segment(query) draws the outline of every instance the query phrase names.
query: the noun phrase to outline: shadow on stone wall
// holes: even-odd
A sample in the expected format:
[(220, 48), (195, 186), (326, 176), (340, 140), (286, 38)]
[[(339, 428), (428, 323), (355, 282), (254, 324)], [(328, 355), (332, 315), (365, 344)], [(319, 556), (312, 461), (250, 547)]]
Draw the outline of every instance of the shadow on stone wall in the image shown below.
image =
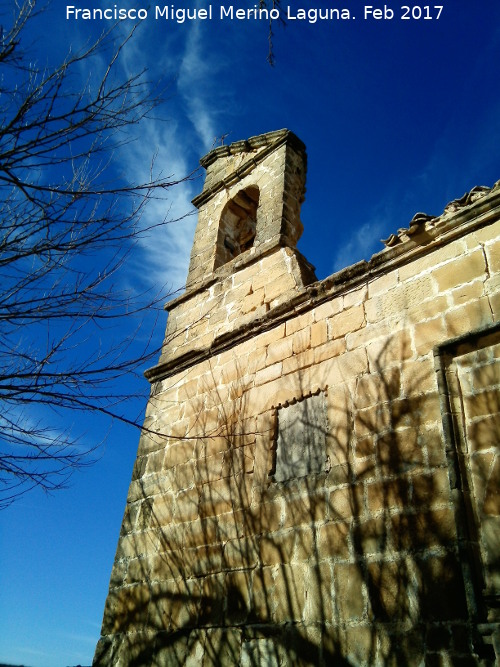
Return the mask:
[[(231, 402), (213, 386), (205, 395), (204, 403), (193, 400), (190, 407), (196, 417), (190, 440), (167, 445), (161, 474), (136, 473), (139, 493), (128, 503), (94, 665), (240, 665), (244, 667), (267, 665), (438, 665), (448, 653), (453, 665), (472, 664), (474, 629), (470, 621), (458, 552), (456, 522), (441, 431), (439, 401), (428, 366), (410, 372), (404, 348), (389, 364), (388, 353), (394, 354), (394, 341), (388, 341), (372, 364), (370, 374), (329, 387), (316, 380), (326, 395), (328, 426), (324, 435), (327, 443), (324, 471), (276, 483), (272, 475), (277, 428), (275, 408), (256, 420), (247, 399), (244, 368), (233, 385)], [(295, 394), (304, 395), (311, 389), (304, 385)]]

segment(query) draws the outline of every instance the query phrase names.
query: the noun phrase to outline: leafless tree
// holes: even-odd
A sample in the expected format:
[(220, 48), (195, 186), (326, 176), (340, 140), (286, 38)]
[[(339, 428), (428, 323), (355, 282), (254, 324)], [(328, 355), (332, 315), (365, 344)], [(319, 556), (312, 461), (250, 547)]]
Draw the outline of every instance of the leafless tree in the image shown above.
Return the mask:
[[(92, 411), (135, 423), (123, 406), (131, 392), (120, 395), (115, 380), (144, 367), (147, 357), (154, 352), (148, 339), (138, 351), (133, 330), (140, 328), (140, 313), (146, 313), (165, 296), (122, 289), (117, 275), (135, 242), (148, 231), (140, 217), (149, 199), (164, 197), (176, 181), (170, 177), (154, 177), (154, 158), (147, 182), (136, 182), (133, 175), (120, 173), (114, 159), (116, 148), (130, 139), (130, 128), (145, 120), (161, 99), (141, 72), (130, 78), (121, 78), (117, 67), (121, 51), (134, 32), (120, 40), (114, 28), (78, 51), (71, 52), (56, 66), (39, 65), (26, 48), (30, 23), (38, 18), (34, 0), (25, 0), (4, 17), (0, 33), (0, 418), (0, 506), (4, 506), (29, 489), (37, 486), (47, 491), (61, 487), (73, 469), (89, 463), (89, 450), (71, 433), (62, 414)], [(83, 70), (88, 78), (82, 82)]]

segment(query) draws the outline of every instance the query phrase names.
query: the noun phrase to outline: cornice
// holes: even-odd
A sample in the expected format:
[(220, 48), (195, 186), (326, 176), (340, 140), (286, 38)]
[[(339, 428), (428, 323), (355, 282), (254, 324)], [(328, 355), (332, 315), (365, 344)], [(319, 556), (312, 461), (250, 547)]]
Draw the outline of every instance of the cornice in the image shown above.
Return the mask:
[[(376, 254), (368, 261), (363, 260), (323, 279), (307, 286), (299, 294), (252, 322), (217, 337), (209, 347), (201, 350), (191, 350), (145, 371), (146, 378), (152, 383), (176, 374), (264, 332), (335, 297), (349, 292), (452, 241), (500, 219), (500, 180), (491, 188), (475, 188), (461, 198), (450, 203), (441, 216), (427, 218), (415, 233), (408, 235), (406, 239), (401, 235), (400, 241)], [(188, 296), (182, 295), (169, 304), (169, 309)]]
[(208, 188), (204, 190), (192, 200), (193, 205), (198, 208), (208, 201), (217, 193), (232, 186), (250, 173), (270, 154), (282, 145), (287, 143), (297, 150), (305, 154), (306, 148), (302, 141), (290, 130), (284, 129), (260, 135), (225, 146), (221, 146), (211, 151), (200, 160), (200, 164), (206, 169), (219, 159), (240, 153), (252, 151), (259, 148), (264, 148), (248, 159), (225, 178), (221, 179)]

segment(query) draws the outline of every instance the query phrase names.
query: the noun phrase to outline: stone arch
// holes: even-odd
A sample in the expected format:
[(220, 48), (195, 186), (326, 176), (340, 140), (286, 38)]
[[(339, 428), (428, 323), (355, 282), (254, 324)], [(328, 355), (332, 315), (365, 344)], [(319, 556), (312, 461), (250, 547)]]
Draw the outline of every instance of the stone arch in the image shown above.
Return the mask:
[(254, 185), (238, 191), (236, 195), (225, 205), (220, 218), (215, 259), (214, 269), (216, 269), (252, 247), (255, 239), (257, 219), (257, 210), (259, 202), (259, 188)]

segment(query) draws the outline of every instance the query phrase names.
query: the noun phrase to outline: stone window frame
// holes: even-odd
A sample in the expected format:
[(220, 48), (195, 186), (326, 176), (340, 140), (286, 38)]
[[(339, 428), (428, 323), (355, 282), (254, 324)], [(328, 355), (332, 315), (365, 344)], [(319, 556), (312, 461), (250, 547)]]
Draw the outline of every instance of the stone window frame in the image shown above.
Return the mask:
[[(271, 457), (268, 478), (271, 483), (278, 484), (286, 484), (320, 475), (327, 474), (330, 470), (331, 465), (328, 453), (328, 441), (330, 433), (330, 424), (328, 420), (328, 407), (327, 403), (328, 393), (328, 386), (316, 390), (291, 399), (279, 404), (278, 406), (273, 406), (273, 417), (274, 425), (272, 438)], [(322, 396), (324, 404), (324, 462), (320, 469), (308, 471), (301, 475), (294, 475), (284, 479), (276, 479), (276, 469), (278, 461), (278, 451), (280, 431), (279, 430), (279, 413), (280, 411), (296, 404), (304, 402), (315, 396)]]

